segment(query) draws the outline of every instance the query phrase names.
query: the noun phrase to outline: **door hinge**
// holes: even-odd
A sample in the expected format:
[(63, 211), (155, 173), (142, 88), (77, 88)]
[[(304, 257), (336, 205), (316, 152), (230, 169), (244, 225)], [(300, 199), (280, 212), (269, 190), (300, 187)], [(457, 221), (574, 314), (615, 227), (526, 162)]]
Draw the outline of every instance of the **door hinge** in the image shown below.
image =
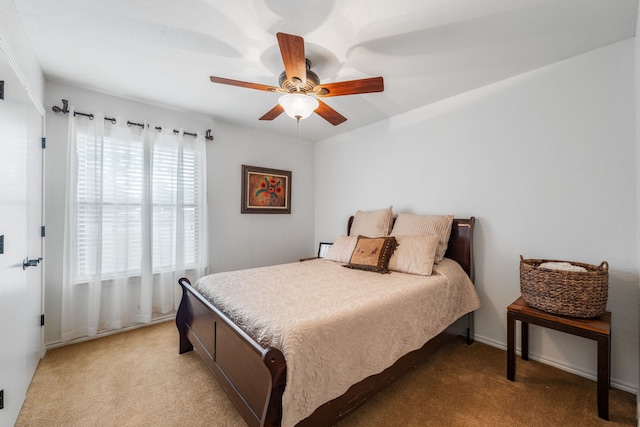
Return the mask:
[(41, 237), (45, 237), (45, 226), (43, 226), (45, 225), (41, 226)]
[(42, 144), (42, 149), (45, 149), (46, 147), (46, 138), (44, 137), (41, 138)]
[(0, 100), (4, 100), (4, 80), (0, 80)]
[(43, 313), (40, 318), (40, 325), (43, 326), (45, 325), (45, 316)]

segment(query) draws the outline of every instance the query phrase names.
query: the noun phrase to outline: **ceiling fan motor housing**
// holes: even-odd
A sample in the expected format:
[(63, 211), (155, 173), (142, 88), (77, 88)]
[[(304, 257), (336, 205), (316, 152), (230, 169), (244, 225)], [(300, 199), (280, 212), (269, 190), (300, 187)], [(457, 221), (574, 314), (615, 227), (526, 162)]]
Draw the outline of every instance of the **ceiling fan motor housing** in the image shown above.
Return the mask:
[(312, 63), (306, 58), (306, 80), (305, 84), (301, 84), (297, 79), (291, 80), (287, 78), (286, 70), (282, 72), (279, 77), (279, 84), (281, 88), (285, 91), (290, 93), (299, 91), (301, 92), (308, 93), (312, 92), (314, 87), (320, 83), (320, 80), (317, 74), (310, 69)]

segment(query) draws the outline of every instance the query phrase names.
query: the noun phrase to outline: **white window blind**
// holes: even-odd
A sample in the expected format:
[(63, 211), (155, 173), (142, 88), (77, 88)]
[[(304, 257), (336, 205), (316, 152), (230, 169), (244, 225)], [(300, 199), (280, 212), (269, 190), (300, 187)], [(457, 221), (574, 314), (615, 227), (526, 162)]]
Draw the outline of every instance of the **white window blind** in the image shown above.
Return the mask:
[[(78, 172), (77, 193), (77, 263), (76, 282), (83, 282), (96, 274), (100, 266), (102, 279), (123, 274), (133, 276), (140, 275), (144, 256), (143, 243), (144, 227), (150, 226), (153, 271), (158, 272), (176, 265), (176, 244), (182, 244), (185, 268), (192, 268), (200, 265), (202, 215), (198, 208), (202, 192), (199, 187), (201, 162), (188, 144), (184, 145), (181, 154), (173, 137), (158, 139), (145, 157), (145, 145), (142, 132), (131, 133), (122, 138), (117, 133), (101, 138), (81, 131), (77, 135)], [(150, 201), (152, 225), (146, 224), (142, 221), (147, 196)], [(145, 196), (145, 183), (148, 179), (150, 194)], [(182, 227), (182, 233), (176, 233), (176, 227)], [(177, 236), (182, 236), (183, 242), (177, 242)], [(181, 221), (178, 214), (178, 209), (182, 210)], [(99, 256), (102, 262), (93, 262)]]

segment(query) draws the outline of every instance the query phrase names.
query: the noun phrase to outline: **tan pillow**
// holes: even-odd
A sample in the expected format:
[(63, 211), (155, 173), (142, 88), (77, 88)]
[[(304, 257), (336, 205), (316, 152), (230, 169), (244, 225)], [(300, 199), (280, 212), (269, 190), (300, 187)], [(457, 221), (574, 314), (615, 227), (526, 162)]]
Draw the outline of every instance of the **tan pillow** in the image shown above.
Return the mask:
[(364, 236), (358, 236), (357, 242), (354, 250), (349, 262), (345, 267), (383, 273), (388, 273), (388, 262), (397, 244), (395, 237), (385, 237), (371, 238)]
[(390, 208), (373, 211), (361, 211), (359, 210), (355, 213), (350, 232), (351, 237), (360, 235), (370, 237), (381, 237), (388, 236), (391, 228), (393, 217), (392, 207), (388, 207)]
[(336, 240), (329, 249), (324, 259), (344, 263), (348, 263), (356, 245), (357, 241), (357, 236), (352, 236), (340, 235)]
[(388, 268), (390, 271), (394, 271), (418, 275), (428, 276), (431, 275), (434, 263), (436, 250), (439, 240), (438, 236), (432, 235), (396, 235), (397, 246), (389, 261)]
[(436, 250), (435, 263), (438, 264), (443, 258), (447, 248), (453, 221), (453, 215), (418, 215), (399, 213), (390, 235), (394, 236), (401, 235), (436, 235), (440, 238)]

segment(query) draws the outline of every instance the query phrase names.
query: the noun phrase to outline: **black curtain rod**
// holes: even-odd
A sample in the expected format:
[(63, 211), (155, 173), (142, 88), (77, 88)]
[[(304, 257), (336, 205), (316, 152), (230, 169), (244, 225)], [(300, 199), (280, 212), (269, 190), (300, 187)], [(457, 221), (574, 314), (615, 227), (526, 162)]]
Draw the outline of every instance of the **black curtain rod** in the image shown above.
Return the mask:
[[(55, 113), (69, 114), (68, 104), (68, 100), (62, 98), (63, 107), (53, 106), (52, 109)], [(91, 114), (74, 111), (74, 116), (79, 115), (87, 117), (91, 120), (95, 119), (93, 114)], [(205, 136), (205, 140), (213, 140), (214, 138), (211, 134), (211, 129), (207, 129)], [(144, 127), (144, 123), (138, 123), (127, 121), (127, 124), (129, 127), (134, 126)], [(183, 134), (197, 138), (197, 133), (192, 133), (184, 131)], [(105, 117), (104, 120), (109, 120), (113, 124), (117, 123), (115, 118), (114, 118)], [(159, 132), (163, 131), (161, 127), (158, 126), (154, 128)], [(174, 129), (173, 132), (175, 134), (179, 133), (179, 130)]]
[[(195, 139), (197, 136), (197, 134), (195, 133), (190, 133), (185, 131), (185, 132), (182, 133), (185, 135), (193, 136)], [(179, 133), (179, 130), (174, 129), (173, 132), (174, 135)]]

